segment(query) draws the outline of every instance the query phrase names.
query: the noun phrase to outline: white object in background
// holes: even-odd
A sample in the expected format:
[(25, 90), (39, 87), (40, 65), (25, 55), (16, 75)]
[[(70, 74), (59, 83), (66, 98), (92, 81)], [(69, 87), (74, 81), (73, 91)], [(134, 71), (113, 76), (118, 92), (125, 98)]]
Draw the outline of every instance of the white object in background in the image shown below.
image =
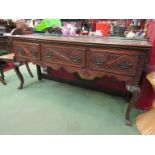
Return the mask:
[(69, 23), (65, 23), (65, 27), (69, 29), (73, 28), (74, 26), (75, 28), (75, 22), (71, 22)]
[(34, 27), (33, 22), (33, 20), (31, 20), (29, 26), (30, 27), (34, 28), (32, 27)]
[(74, 27), (72, 27), (69, 32), (69, 33), (71, 36), (75, 36), (76, 32), (76, 28)]
[(89, 33), (89, 36), (93, 36), (93, 32), (91, 30)]
[(136, 36), (136, 34), (134, 32), (130, 31), (126, 36), (126, 38), (135, 38)]
[(102, 30), (96, 30), (95, 35), (98, 36), (103, 36)]

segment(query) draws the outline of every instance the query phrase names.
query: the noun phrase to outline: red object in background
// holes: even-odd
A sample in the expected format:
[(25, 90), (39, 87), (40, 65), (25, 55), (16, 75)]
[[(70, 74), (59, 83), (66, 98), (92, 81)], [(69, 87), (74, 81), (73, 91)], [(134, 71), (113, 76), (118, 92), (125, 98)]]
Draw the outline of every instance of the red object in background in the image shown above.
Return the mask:
[(150, 59), (149, 63), (150, 67), (149, 65), (149, 71), (155, 71), (155, 20), (153, 20), (149, 23), (147, 33), (147, 37), (148, 37), (150, 42), (153, 46), (153, 47), (151, 51)]
[(69, 80), (74, 81), (78, 81), (77, 77), (75, 75), (68, 72), (63, 69), (59, 70), (56, 70), (52, 69), (51, 76), (55, 78), (57, 78), (57, 77)]
[(5, 67), (3, 69), (4, 73), (5, 72), (13, 68), (14, 63), (13, 62), (9, 62), (7, 63), (6, 63)]
[(98, 88), (103, 88), (108, 90), (112, 90), (121, 92), (125, 94), (126, 92), (126, 86), (124, 82), (120, 82), (113, 78), (105, 77), (98, 79), (95, 84), (97, 87)]
[(101, 30), (103, 34), (104, 37), (108, 37), (110, 34), (110, 25), (106, 22), (99, 22), (101, 23), (96, 23), (96, 30)]
[[(155, 96), (155, 92), (154, 92), (152, 87), (151, 85), (146, 78), (146, 76), (145, 76), (142, 83), (141, 88), (141, 95), (139, 103), (137, 106), (137, 108), (144, 109), (144, 110), (148, 110), (152, 108), (152, 103)], [(155, 21), (152, 20), (148, 25), (147, 33), (147, 37), (148, 37), (150, 42), (153, 46), (152, 50), (151, 51), (150, 57), (146, 74), (148, 74), (150, 72), (155, 71)]]

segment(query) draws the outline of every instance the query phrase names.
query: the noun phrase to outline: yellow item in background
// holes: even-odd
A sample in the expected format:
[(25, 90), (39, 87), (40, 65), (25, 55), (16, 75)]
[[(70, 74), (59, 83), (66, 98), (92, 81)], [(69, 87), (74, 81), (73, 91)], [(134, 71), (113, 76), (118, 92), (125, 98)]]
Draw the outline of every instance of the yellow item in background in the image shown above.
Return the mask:
[(152, 86), (155, 92), (155, 72), (150, 72), (152, 73), (149, 73), (146, 77), (148, 81), (149, 81)]
[[(138, 129), (141, 133), (141, 134), (146, 135), (155, 135), (155, 98), (153, 101), (153, 108), (149, 111), (139, 115), (136, 120), (136, 125)], [(147, 77), (148, 80), (152, 86), (155, 92), (155, 72), (152, 72), (148, 74)]]

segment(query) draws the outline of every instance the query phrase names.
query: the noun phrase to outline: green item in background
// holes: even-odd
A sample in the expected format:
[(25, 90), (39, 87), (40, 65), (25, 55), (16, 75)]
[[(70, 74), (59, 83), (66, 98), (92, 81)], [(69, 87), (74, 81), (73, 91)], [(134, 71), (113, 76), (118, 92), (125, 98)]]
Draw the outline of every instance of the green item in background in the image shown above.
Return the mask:
[(0, 56), (3, 55), (10, 53), (9, 52), (5, 50), (1, 50), (0, 48)]
[(34, 26), (35, 30), (38, 31), (42, 31), (46, 29), (47, 28), (55, 26), (61, 26), (61, 20), (59, 19), (44, 19), (41, 21), (42, 22)]

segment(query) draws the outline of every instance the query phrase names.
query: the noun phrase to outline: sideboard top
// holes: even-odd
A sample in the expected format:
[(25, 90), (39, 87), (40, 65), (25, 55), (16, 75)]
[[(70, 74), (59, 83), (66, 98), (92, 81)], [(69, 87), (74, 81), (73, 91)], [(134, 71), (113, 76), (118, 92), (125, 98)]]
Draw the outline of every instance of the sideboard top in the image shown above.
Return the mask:
[(67, 42), (79, 44), (91, 44), (108, 45), (125, 46), (143, 47), (147, 48), (151, 48), (153, 46), (146, 40), (138, 40), (122, 39), (108, 38), (102, 37), (96, 38), (98, 37), (74, 37), (68, 36), (66, 37), (62, 36), (58, 36), (42, 35), (31, 34), (29, 35), (12, 35), (11, 37), (19, 39), (38, 40), (53, 41), (64, 42), (68, 43)]

